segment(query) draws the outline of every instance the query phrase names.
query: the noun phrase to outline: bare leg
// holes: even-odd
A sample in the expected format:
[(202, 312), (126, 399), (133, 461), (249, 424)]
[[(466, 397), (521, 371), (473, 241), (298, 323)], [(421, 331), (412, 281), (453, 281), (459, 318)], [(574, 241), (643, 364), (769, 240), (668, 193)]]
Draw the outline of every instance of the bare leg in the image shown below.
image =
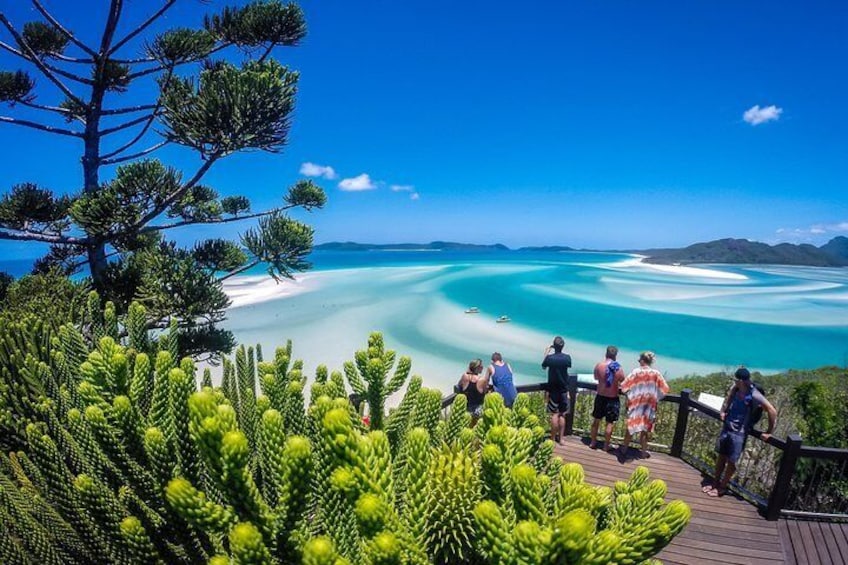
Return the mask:
[(648, 453), (647, 449), (648, 439), (648, 432), (646, 431), (642, 431), (640, 437), (640, 439), (642, 454), (644, 456)]
[(599, 419), (594, 419), (591, 426), (590, 439), (590, 448), (596, 448), (596, 442), (600, 421)]
[(561, 437), (564, 438), (565, 436), (565, 431), (566, 415), (564, 414), (559, 414), (558, 425), (559, 432)]
[(555, 442), (555, 437), (559, 432), (559, 428), (558, 417), (557, 413), (552, 413), (550, 421), (550, 432), (551, 440)]
[(728, 462), (728, 459), (726, 455), (719, 455), (716, 466), (715, 478), (714, 479), (714, 484), (717, 485), (720, 483), (726, 466)]
[(729, 483), (736, 470), (736, 464), (732, 462), (727, 461), (725, 474), (721, 481), (717, 487), (720, 492), (726, 490)]
[(611, 450), (611, 437), (614, 425), (612, 422), (608, 422), (605, 429), (605, 444), (604, 448), (606, 452)]

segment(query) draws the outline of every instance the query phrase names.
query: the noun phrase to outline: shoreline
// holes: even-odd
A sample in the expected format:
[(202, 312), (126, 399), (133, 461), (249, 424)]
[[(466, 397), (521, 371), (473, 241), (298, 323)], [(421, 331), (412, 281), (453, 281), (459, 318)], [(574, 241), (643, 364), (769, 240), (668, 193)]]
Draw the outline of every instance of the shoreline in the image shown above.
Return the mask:
[[(479, 357), (487, 361), (492, 351), (501, 351), (516, 371), (516, 383), (535, 383), (545, 376), (540, 366), (543, 350), (553, 336), (548, 332), (514, 321), (509, 324), (494, 324), (495, 311), (472, 315), (464, 314), (467, 305), (459, 304), (440, 293), (440, 286), (453, 276), (448, 265), (374, 266), (311, 271), (278, 283), (264, 275), (244, 275), (225, 281), (225, 291), (233, 301), (225, 328), (232, 330), (240, 343), (260, 343), (269, 353), (292, 338), (295, 358), (304, 360), (304, 374), (311, 375), (319, 364), (326, 364), (331, 371), (341, 369), (344, 362), (353, 359), (355, 351), (364, 347), (371, 331), (382, 331), (387, 347), (413, 359), (412, 374), (422, 375), (426, 385), (449, 392), (470, 358)], [(659, 358), (657, 366), (669, 379), (732, 370), (737, 358), (730, 352), (712, 364), (664, 354), (659, 341), (654, 346)], [(573, 356), (575, 373), (590, 373), (595, 362), (601, 359), (606, 345), (569, 336), (565, 330), (566, 350)], [(538, 267), (532, 265), (484, 267), (485, 277), (493, 277)], [(639, 351), (631, 347), (620, 346), (619, 361), (628, 369), (635, 366)], [(753, 370), (766, 374), (781, 373), (785, 368), (746, 363)], [(616, 269), (636, 267), (630, 259), (618, 264)], [(698, 272), (702, 279), (710, 279), (710, 272)], [(610, 268), (610, 264), (594, 264), (598, 268)], [(679, 272), (664, 273), (677, 279)]]

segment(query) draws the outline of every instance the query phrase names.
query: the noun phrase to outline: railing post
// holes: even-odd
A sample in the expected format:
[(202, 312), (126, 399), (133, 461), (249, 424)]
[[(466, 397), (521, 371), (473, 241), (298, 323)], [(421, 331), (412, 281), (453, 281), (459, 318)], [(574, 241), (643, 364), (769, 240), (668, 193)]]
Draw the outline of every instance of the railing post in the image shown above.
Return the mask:
[(568, 386), (569, 404), (569, 410), (566, 416), (565, 428), (564, 432), (566, 436), (572, 436), (574, 424), (574, 416), (576, 408), (576, 402), (577, 390), (576, 386)]
[(795, 470), (797, 461), (799, 457), (802, 443), (802, 437), (798, 434), (791, 434), (787, 436), (786, 444), (786, 448), (782, 455), (777, 476), (768, 500), (768, 504), (766, 510), (766, 520), (773, 521), (779, 519), (781, 511), (787, 500), (790, 493), (791, 483)]
[(674, 435), (670, 451), (671, 456), (680, 458), (682, 454), (684, 441), (688, 423), (691, 389), (684, 389), (680, 394), (680, 403), (679, 403)]

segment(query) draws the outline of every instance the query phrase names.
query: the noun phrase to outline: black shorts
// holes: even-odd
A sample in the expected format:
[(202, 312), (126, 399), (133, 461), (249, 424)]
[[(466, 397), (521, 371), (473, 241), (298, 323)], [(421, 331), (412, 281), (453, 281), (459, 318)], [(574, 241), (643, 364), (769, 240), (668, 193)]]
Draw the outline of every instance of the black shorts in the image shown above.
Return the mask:
[(599, 395), (596, 395), (592, 414), (594, 419), (603, 419), (605, 418), (608, 423), (616, 422), (618, 420), (620, 411), (620, 402), (618, 397), (612, 398)]
[(560, 392), (548, 393), (547, 412), (551, 414), (567, 414), (569, 411), (569, 396), (567, 391)]

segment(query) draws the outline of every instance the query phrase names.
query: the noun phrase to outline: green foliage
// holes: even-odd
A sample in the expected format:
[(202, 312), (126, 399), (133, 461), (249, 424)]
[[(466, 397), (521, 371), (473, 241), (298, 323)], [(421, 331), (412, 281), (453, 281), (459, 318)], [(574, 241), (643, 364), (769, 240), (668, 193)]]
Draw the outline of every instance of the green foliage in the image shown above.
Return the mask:
[(344, 369), (345, 375), (353, 391), (368, 403), (371, 429), (383, 429), (384, 407), (386, 398), (399, 390), (407, 380), (411, 367), (411, 358), (402, 356), (398, 361), (393, 374), (389, 376), (392, 369), (395, 365), (396, 351), (385, 349), (382, 334), (375, 332), (369, 336), (367, 349), (359, 350), (355, 353), (355, 362), (345, 362)]
[(246, 149), (279, 150), (286, 141), (290, 124), (290, 115), (293, 109), (298, 73), (289, 70), (273, 60), (261, 62), (249, 62), (242, 68), (223, 62), (210, 65), (201, 72), (197, 85), (190, 79), (173, 78), (162, 84), (163, 121), (167, 128), (166, 136), (170, 141), (195, 149), (203, 155), (224, 155)]
[(215, 46), (215, 38), (205, 30), (196, 30), (185, 28), (174, 28), (156, 37), (152, 43), (147, 48), (148, 56), (166, 64), (175, 64), (199, 59), (208, 55)]
[(68, 37), (58, 29), (52, 26), (42, 22), (28, 22), (23, 26), (22, 35), (29, 48), (35, 53), (41, 56), (50, 56), (62, 54), (69, 41)]
[[(167, 327), (171, 317), (178, 319), (180, 356), (229, 354), (235, 342), (231, 334), (218, 326), (229, 303), (219, 281), (261, 263), (267, 263), (270, 276), (290, 278), (294, 272), (310, 267), (305, 258), (312, 249), (313, 229), (282, 214), (295, 206), (308, 210), (323, 207), (327, 198), (321, 189), (306, 179), (293, 185), (274, 209), (247, 214), (251, 203), (242, 195), (222, 197), (202, 180), (216, 162), (238, 151), (258, 149), (277, 153), (287, 144), (299, 75), (272, 58), (274, 47), (297, 46), (306, 33), (305, 16), (296, 4), (257, 0), (204, 17), (204, 26), (167, 28), (164, 17), (170, 5), (151, 9), (150, 16), (128, 26), (126, 11), (117, 10), (95, 30), (103, 45), (89, 47), (70, 31), (78, 26), (59, 24), (40, 9), (46, 21), (27, 22), (19, 30), (7, 22), (13, 41), (8, 48), (20, 50), (27, 62), (51, 79), (44, 84), (58, 87), (59, 100), (36, 103), (35, 82), (25, 70), (0, 70), (0, 100), (10, 107), (29, 106), (22, 118), (6, 117), (5, 123), (78, 138), (85, 149), (78, 193), (61, 196), (32, 183), (18, 184), (0, 197), (0, 238), (49, 244), (49, 251), (36, 262), (34, 271), (42, 275), (55, 269), (69, 277), (87, 269), (92, 287), (114, 305), (115, 318), (125, 315), (133, 300), (144, 303), (147, 329)], [(200, 241), (192, 248), (180, 247), (166, 237), (170, 230), (189, 225), (255, 220), (261, 220), (240, 239)], [(200, 166), (188, 175), (146, 156), (169, 142), (195, 149)], [(161, 92), (124, 96), (144, 77), (156, 79)], [(40, 110), (60, 114), (70, 126), (61, 129), (51, 120), (39, 121)], [(71, 92), (61, 84), (85, 85)], [(221, 51), (223, 58), (215, 62), (209, 57)], [(77, 53), (63, 55), (70, 43)], [(233, 58), (233, 48), (241, 50), (241, 57)], [(113, 172), (102, 168), (121, 163)], [(59, 323), (78, 320), (63, 316)]]
[(14, 185), (9, 193), (0, 198), (0, 224), (19, 230), (34, 230), (44, 233), (57, 234), (67, 227), (67, 222), (65, 218), (71, 205), (71, 199), (66, 196), (56, 196), (50, 191), (39, 187), (32, 183), (23, 183)]
[(30, 316), (37, 316), (55, 326), (70, 322), (79, 322), (83, 319), (82, 307), (88, 292), (87, 283), (72, 281), (57, 270), (52, 270), (45, 273), (26, 275), (12, 282), (6, 290), (6, 295), (2, 302), (2, 317), (11, 320), (23, 320)]
[(31, 93), (34, 88), (35, 84), (31, 77), (23, 71), (17, 71), (13, 72), (7, 71), (0, 71), (0, 101), (5, 102), (26, 102), (30, 101), (35, 97)]
[[(92, 349), (73, 329), (64, 326), (54, 338), (38, 339), (30, 329), (3, 327), (9, 346), (0, 350), (4, 381), (27, 393), (20, 397), (0, 396), (0, 406), (28, 415), (24, 442), (0, 462), (0, 554), (6, 562), (28, 559), (54, 563), (264, 563), (396, 564), (503, 563), (640, 563), (655, 554), (689, 522), (689, 508), (679, 501), (664, 505), (665, 484), (649, 480), (644, 467), (613, 489), (586, 485), (579, 465), (554, 465), (555, 456), (534, 416), (522, 413), (530, 399), (517, 399), (518, 412), (506, 408), (498, 395), (490, 395), (481, 424), (488, 428), (481, 437), (470, 429), (461, 403), (442, 423), (439, 393), (421, 388), (420, 378), (413, 378), (399, 407), (386, 419), (386, 430), (366, 430), (344, 394), (338, 373), (312, 385), (322, 391), (305, 407), (302, 363), (292, 360), (291, 344), (276, 351), (274, 362), (262, 362), (260, 349), (242, 347), (224, 365), (223, 387), (196, 387), (196, 368), (189, 358), (176, 363), (170, 337), (161, 338), (159, 353), (135, 351), (104, 334)], [(408, 377), (409, 361), (402, 361), (389, 379), (396, 355), (384, 349), (380, 334), (371, 334), (368, 350), (357, 353), (349, 378), (366, 392), (397, 390)], [(112, 333), (109, 310), (98, 319), (101, 334)], [(369, 400), (373, 419), (384, 405)], [(150, 343), (137, 336), (127, 339), (135, 344)], [(264, 394), (256, 398), (257, 376)]]
[(243, 7), (225, 8), (220, 15), (205, 18), (205, 27), (217, 37), (243, 47), (253, 47), (264, 44), (295, 46), (306, 34), (306, 27), (303, 14), (300, 8), (293, 3), (284, 5), (278, 0), (265, 0), (251, 3)]

